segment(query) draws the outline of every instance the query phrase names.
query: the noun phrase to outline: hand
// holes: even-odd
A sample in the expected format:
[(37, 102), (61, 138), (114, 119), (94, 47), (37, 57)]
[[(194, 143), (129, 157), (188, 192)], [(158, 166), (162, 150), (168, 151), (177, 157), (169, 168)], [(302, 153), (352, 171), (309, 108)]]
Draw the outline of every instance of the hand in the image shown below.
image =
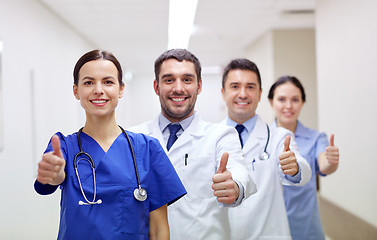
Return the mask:
[(291, 137), (289, 136), (290, 135), (286, 136), (284, 143), (284, 152), (279, 155), (279, 162), (283, 171), (284, 174), (293, 176), (297, 174), (299, 170), (299, 167), (294, 152), (290, 151), (289, 144), (290, 146), (290, 141)]
[(330, 143), (328, 147), (326, 147), (325, 151), (327, 160), (330, 165), (338, 165), (339, 161), (339, 149), (335, 146), (334, 145), (334, 135), (333, 133), (330, 137)]
[(65, 170), (64, 172), (65, 165), (65, 161), (62, 154), (60, 146), (60, 140), (58, 136), (54, 135), (51, 140), (53, 151), (43, 154), (42, 159), (38, 164), (38, 172), (37, 181), (43, 184), (58, 185), (64, 181), (65, 177)]
[(214, 190), (214, 194), (219, 202), (224, 202), (222, 203), (230, 204), (234, 202), (238, 198), (239, 194), (239, 189), (237, 184), (233, 181), (231, 173), (226, 169), (227, 164), (229, 156), (229, 154), (228, 153), (224, 153), (221, 158), (220, 164), (215, 175), (214, 175), (212, 179), (213, 181), (212, 189)]

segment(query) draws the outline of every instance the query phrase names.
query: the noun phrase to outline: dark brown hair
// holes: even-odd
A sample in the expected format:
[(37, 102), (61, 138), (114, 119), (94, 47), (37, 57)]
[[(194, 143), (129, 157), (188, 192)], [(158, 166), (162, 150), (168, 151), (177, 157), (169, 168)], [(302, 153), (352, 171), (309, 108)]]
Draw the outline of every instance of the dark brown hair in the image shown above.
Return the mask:
[(90, 61), (101, 59), (108, 60), (112, 62), (116, 67), (118, 71), (118, 79), (120, 86), (123, 86), (124, 84), (122, 80), (123, 74), (121, 66), (119, 62), (115, 56), (111, 53), (107, 51), (99, 50), (92, 50), (92, 51), (85, 53), (77, 62), (74, 68), (73, 75), (74, 80), (74, 84), (77, 86), (78, 85), (79, 77), (79, 72), (82, 66), (86, 63)]
[(296, 86), (300, 90), (301, 94), (302, 100), (304, 103), (306, 100), (306, 96), (304, 88), (300, 81), (295, 77), (293, 76), (286, 75), (278, 78), (277, 80), (271, 87), (268, 94), (268, 99), (272, 100), (274, 96), (274, 92), (277, 87), (285, 83), (289, 82)]

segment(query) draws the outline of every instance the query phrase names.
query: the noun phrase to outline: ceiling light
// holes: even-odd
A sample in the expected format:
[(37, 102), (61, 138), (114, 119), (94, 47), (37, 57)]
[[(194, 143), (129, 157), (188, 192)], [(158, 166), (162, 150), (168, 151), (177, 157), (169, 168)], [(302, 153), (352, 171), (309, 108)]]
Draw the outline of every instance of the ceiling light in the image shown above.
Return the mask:
[(168, 49), (177, 48), (181, 48), (185, 49), (188, 48), (189, 40), (193, 30), (193, 26), (196, 10), (198, 0), (169, 0), (169, 16), (168, 39)]

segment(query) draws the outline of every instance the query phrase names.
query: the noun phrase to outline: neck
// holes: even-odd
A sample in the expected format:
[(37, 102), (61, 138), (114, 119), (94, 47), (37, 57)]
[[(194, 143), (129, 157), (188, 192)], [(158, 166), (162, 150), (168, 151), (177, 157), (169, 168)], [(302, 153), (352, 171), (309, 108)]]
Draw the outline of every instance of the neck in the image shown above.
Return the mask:
[(110, 138), (112, 138), (115, 136), (119, 135), (121, 131), (117, 124), (115, 120), (115, 116), (106, 117), (102, 118), (94, 117), (87, 116), (86, 122), (82, 131), (89, 135), (93, 138), (97, 140), (102, 140)]
[(228, 116), (229, 118), (238, 124), (239, 124), (243, 125), (242, 124), (255, 116), (255, 112), (252, 116), (248, 115), (250, 116), (247, 116), (247, 118), (236, 116), (231, 116), (229, 113)]
[(287, 129), (294, 133), (295, 133), (297, 125), (297, 121), (292, 122), (288, 123), (284, 123), (279, 121), (278, 119), (277, 121), (277, 125), (278, 127), (282, 127)]

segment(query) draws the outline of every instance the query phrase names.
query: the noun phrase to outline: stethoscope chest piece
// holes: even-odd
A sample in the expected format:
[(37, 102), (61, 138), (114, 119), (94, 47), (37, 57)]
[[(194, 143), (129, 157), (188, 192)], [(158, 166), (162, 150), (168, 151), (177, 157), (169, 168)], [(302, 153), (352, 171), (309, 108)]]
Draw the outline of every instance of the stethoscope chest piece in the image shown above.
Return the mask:
[(147, 197), (147, 191), (143, 188), (136, 188), (134, 191), (134, 196), (136, 200), (141, 201), (145, 201)]
[(261, 154), (260, 152), (259, 159), (262, 160), (267, 160), (269, 158), (269, 154), (266, 152), (262, 152)]

